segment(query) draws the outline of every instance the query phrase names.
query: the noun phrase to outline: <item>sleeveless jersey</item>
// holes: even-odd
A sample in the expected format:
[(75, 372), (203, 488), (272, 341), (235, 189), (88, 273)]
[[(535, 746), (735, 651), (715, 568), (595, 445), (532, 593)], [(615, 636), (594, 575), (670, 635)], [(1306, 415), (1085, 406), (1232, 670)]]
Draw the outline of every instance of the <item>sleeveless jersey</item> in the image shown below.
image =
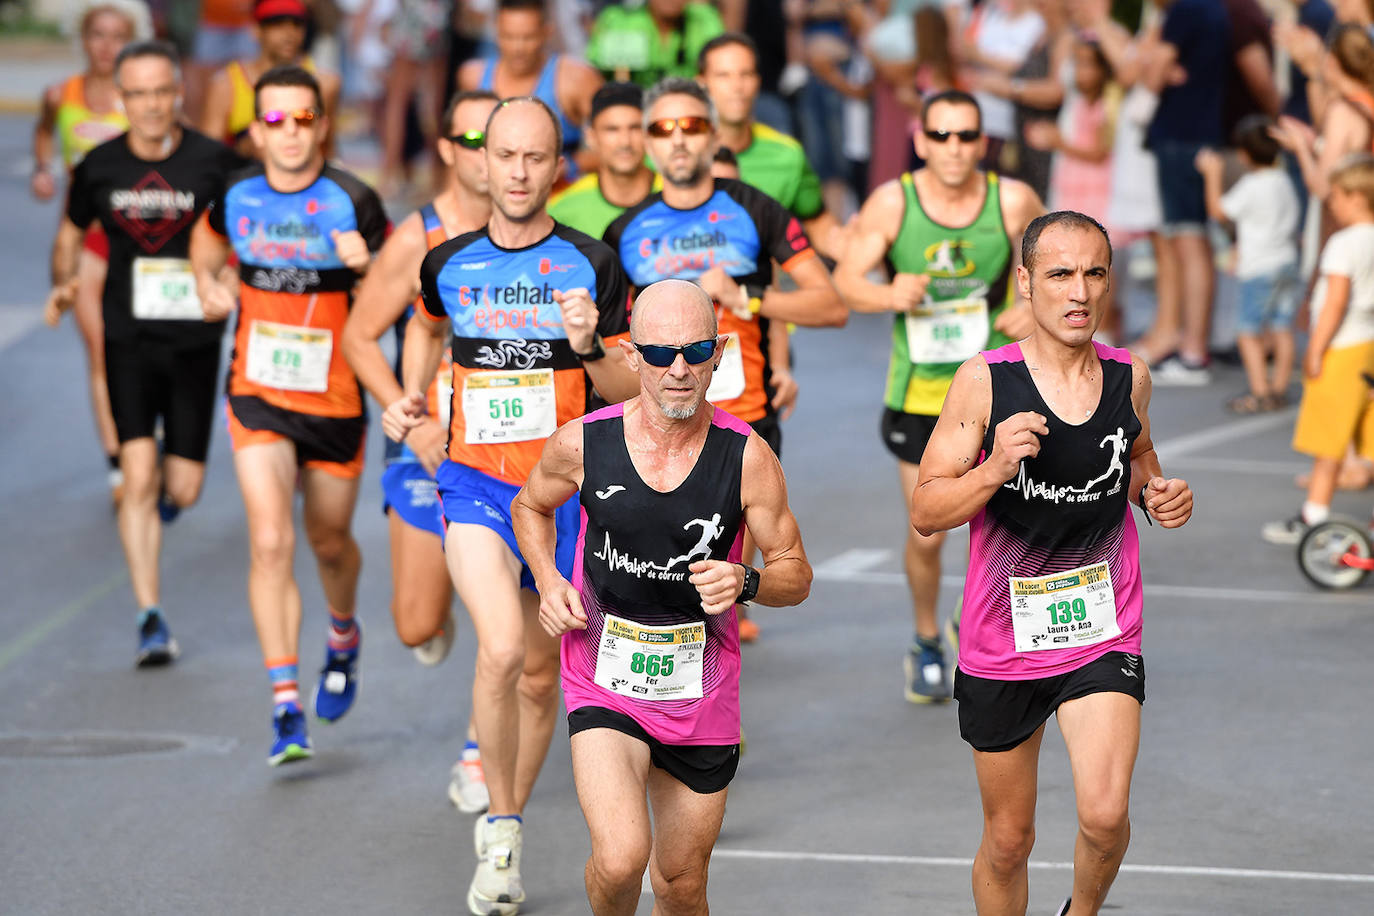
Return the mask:
[[(231, 87), (231, 104), (224, 136), (225, 142), (232, 144), (246, 131), (256, 117), (254, 84), (240, 61), (235, 60), (226, 64), (226, 71)], [(302, 67), (313, 74), (316, 70), (313, 58), (307, 56), (301, 62)]]
[[(617, 219), (607, 230), (605, 240), (617, 253), (634, 287), (642, 289), (657, 281), (673, 278), (695, 281), (710, 268), (719, 266), (739, 284), (766, 287), (772, 283), (772, 261), (778, 261), (786, 271), (816, 254), (798, 220), (767, 194), (734, 179), (715, 179), (715, 190), (706, 202), (691, 210), (674, 209), (663, 201), (661, 192), (655, 193)], [(764, 384), (768, 374), (768, 319), (761, 316), (740, 319), (730, 309), (716, 307), (720, 333), (731, 335), (707, 398), (747, 422), (755, 422), (773, 412)]]
[(55, 130), (59, 139), (62, 159), (68, 169), (74, 168), (89, 151), (118, 136), (128, 129), (128, 121), (121, 108), (98, 114), (88, 106), (85, 95), (84, 75), (76, 75), (63, 82), (55, 119)]
[(696, 465), (676, 489), (663, 494), (641, 480), (625, 444), (623, 406), (617, 403), (583, 418), (584, 481), (580, 493), (582, 523), (574, 560), (572, 585), (580, 590), (588, 627), (564, 634), (561, 646), (563, 682), (567, 710), (596, 705), (629, 715), (654, 738), (669, 745), (726, 745), (740, 742), (739, 676), (740, 658), (735, 608), (714, 617), (702, 612), (698, 591), (688, 580), (690, 564), (700, 559), (739, 561), (742, 547), (741, 473), (744, 448), (751, 430), (746, 424), (717, 407)]
[[(558, 99), (557, 88), (557, 76), (559, 55), (555, 54), (550, 56), (540, 73), (538, 81), (531, 95), (545, 102), (558, 116), (562, 128), (564, 151), (575, 151), (580, 147), (581, 135), (580, 126), (569, 119), (562, 109)], [(495, 71), (499, 58), (491, 57), (486, 63), (478, 84), (479, 89), (492, 91)], [(566, 167), (573, 168), (572, 164), (569, 160)]]
[(970, 522), (970, 563), (964, 593), (959, 652), (959, 669), (978, 677), (1015, 680), (1049, 677), (1075, 670), (1112, 651), (1140, 654), (1142, 597), (1138, 538), (1129, 498), (1131, 449), (1142, 428), (1131, 401), (1132, 369), (1130, 352), (1093, 343), (1102, 365), (1103, 389), (1098, 407), (1083, 425), (1066, 424), (1048, 408), (1031, 378), (1018, 343), (1012, 343), (984, 354), (991, 373), (992, 409), (980, 461), (991, 453), (996, 425), (1015, 413), (1033, 410), (1047, 417), (1048, 431), (1037, 457), (1023, 460), (1017, 476), (1006, 482)]
[(210, 227), (228, 239), (239, 261), (240, 305), (228, 385), (229, 397), (253, 397), (285, 411), (334, 418), (357, 418), (365, 413), (360, 386), (341, 351), (340, 339), (350, 308), (358, 274), (338, 259), (331, 233), (358, 230), (372, 252), (379, 250), (387, 234), (386, 214), (375, 192), (350, 173), (327, 164), (312, 185), (297, 192), (279, 192), (271, 187), (259, 162), (239, 171), (210, 215)]
[(629, 286), (612, 252), (598, 240), (556, 222), (549, 236), (526, 248), (506, 250), (491, 240), (486, 227), (444, 242), (427, 254), (420, 271), (423, 306), (417, 314), (436, 322), (448, 322), (452, 331), (453, 392), (448, 447), (448, 459), (516, 486), (523, 485), (540, 456), (545, 440), (556, 428), (584, 414), (593, 389), (565, 334), (561, 307), (552, 296), (555, 291), (582, 288), (591, 291), (599, 313), (598, 330), (608, 349), (629, 335)]
[(1010, 338), (992, 329), (992, 323), (1013, 300), (1015, 293), (1011, 282), (1012, 250), (1005, 228), (1000, 204), (998, 175), (988, 172), (984, 206), (972, 223), (963, 227), (949, 227), (933, 221), (923, 210), (910, 172), (899, 178), (906, 200), (900, 231), (887, 256), (892, 272), (930, 275), (924, 304), (909, 314), (896, 314), (884, 404), (894, 411), (931, 416), (938, 415), (958, 366), (979, 352), (1008, 343)]
[[(447, 428), (452, 399), (452, 371), (450, 353), (446, 347), (438, 372), (426, 391), (427, 408), (430, 415)], [(430, 251), (450, 238), (434, 205), (431, 201), (419, 210), (426, 235), (426, 247)], [(393, 369), (397, 381), (403, 385), (403, 356), (406, 327), (417, 308), (423, 308), (422, 300), (418, 299), (413, 305), (409, 306), (393, 327), (395, 350)], [(387, 464), (398, 463), (419, 464), (419, 459), (407, 443), (398, 443), (384, 436), (384, 456)]]

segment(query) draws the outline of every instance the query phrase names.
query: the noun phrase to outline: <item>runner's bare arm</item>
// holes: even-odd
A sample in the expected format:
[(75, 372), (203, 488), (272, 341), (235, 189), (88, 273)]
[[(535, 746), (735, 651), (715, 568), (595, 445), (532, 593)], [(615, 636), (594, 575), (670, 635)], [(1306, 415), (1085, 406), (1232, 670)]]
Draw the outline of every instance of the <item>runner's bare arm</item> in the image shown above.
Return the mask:
[(511, 504), (512, 524), (520, 550), (531, 570), (540, 599), (540, 623), (551, 636), (557, 636), (570, 630), (586, 628), (586, 618), (579, 594), (557, 569), (555, 554), (557, 536), (555, 518), (555, 511), (579, 490), (584, 476), (583, 455), (583, 424), (580, 418), (563, 425), (546, 441), (540, 460)]
[(759, 314), (772, 320), (783, 321), (810, 327), (843, 327), (848, 320), (848, 309), (835, 287), (830, 274), (818, 255), (813, 253), (782, 266), (796, 286), (795, 290), (785, 292), (775, 287), (768, 288), (761, 298)]
[[(884, 312), (907, 310), (910, 306), (911, 295), (902, 295), (893, 284), (876, 284), (868, 281), (867, 273), (884, 267), (887, 254), (896, 240), (904, 210), (904, 193), (899, 181), (892, 180), (877, 188), (864, 204), (853, 225), (848, 229), (845, 249), (839, 256), (834, 276), (836, 286), (850, 308), (857, 312)], [(924, 280), (907, 280), (906, 285), (920, 284), (918, 300), (924, 295)]]
[[(776, 456), (757, 434), (751, 434), (744, 450), (741, 478), (741, 498), (744, 509), (744, 523), (754, 536), (763, 560), (758, 591), (753, 603), (777, 607), (798, 605), (808, 597), (812, 580), (812, 569), (807, 558), (796, 519), (789, 507), (784, 474)], [(709, 578), (722, 579), (724, 610), (734, 603), (744, 585), (744, 570), (737, 564), (720, 561), (699, 561), (688, 567), (693, 574), (691, 580), (702, 593), (703, 605), (707, 604), (709, 584), (697, 580)]]
[(799, 386), (792, 373), (790, 334), (787, 322), (770, 322), (767, 343), (771, 376), (770, 383), (774, 391), (770, 405), (779, 413), (779, 419), (785, 421), (790, 417), (795, 407), (799, 390)]
[(35, 125), (33, 136), (33, 173), (31, 179), (31, 191), (38, 200), (48, 200), (55, 194), (56, 183), (51, 172), (51, 162), (55, 152), (55, 138), (56, 118), (61, 96), (61, 86), (50, 86), (43, 94), (38, 120)]
[(211, 321), (222, 320), (232, 312), (236, 304), (236, 293), (232, 271), (228, 266), (230, 247), (227, 239), (217, 233), (210, 224), (208, 213), (200, 217), (193, 228), (189, 245), (189, 259), (196, 279), (197, 291), (206, 319)]
[[(999, 196), (1002, 207), (1004, 224), (1012, 250), (1011, 275), (1017, 276), (1017, 269), (1021, 264), (1021, 244), (1024, 231), (1031, 221), (1046, 212), (1044, 205), (1035, 192), (1029, 185), (1014, 179), (1002, 178), (999, 182)], [(994, 328), (1014, 340), (1023, 339), (1031, 333), (1034, 323), (1029, 304), (1018, 285), (1015, 303), (1000, 314), (994, 323)]]
[(803, 222), (803, 226), (814, 247), (820, 254), (833, 260), (838, 259), (842, 250), (844, 230), (834, 215), (827, 210)]
[(1026, 411), (1007, 418), (996, 427), (992, 452), (980, 463), (979, 458), (990, 419), (992, 399), (991, 374), (981, 354), (965, 362), (956, 373), (935, 428), (926, 447), (918, 475), (918, 483), (909, 500), (911, 525), (924, 536), (958, 527), (974, 516), (1018, 469), (1023, 458), (1039, 454), (1039, 436), (1049, 432), (1044, 416)]
[(52, 287), (44, 306), (44, 320), (50, 327), (56, 327), (60, 322), (62, 314), (75, 304), (77, 289), (77, 273), (82, 242), (85, 232), (68, 218), (64, 216), (54, 240), (51, 256), (51, 273)]
[[(202, 115), (197, 126), (201, 133), (218, 141), (226, 137), (233, 96), (232, 86), (227, 68), (221, 68), (214, 73), (207, 88), (202, 108)], [(248, 145), (252, 146), (251, 139)]]
[(419, 268), (427, 252), (423, 222), (418, 212), (406, 218), (384, 244), (377, 258), (376, 267), (368, 272), (360, 282), (352, 308), (342, 333), (341, 344), (343, 355), (363, 385), (383, 408), (404, 396), (404, 391), (395, 376), (378, 342), (401, 318), (419, 294)]
[(329, 123), (329, 130), (323, 140), (322, 151), (326, 159), (332, 158), (337, 150), (336, 138), (338, 127), (335, 119), (338, 112), (338, 105), (342, 87), (341, 77), (335, 73), (326, 71), (316, 74), (320, 86), (325, 115)]
[[(624, 352), (614, 341), (602, 338), (602, 346), (606, 355), (600, 359), (583, 362), (583, 366), (598, 393), (609, 403), (618, 403), (634, 396), (639, 390), (639, 377), (626, 365)], [(562, 309), (565, 332), (570, 346), (575, 353), (588, 353), (594, 350), (600, 313), (590, 291), (583, 287), (566, 291), (554, 291), (554, 297)]]
[(447, 322), (443, 319), (436, 319), (424, 307), (415, 310), (406, 327), (402, 355), (402, 378), (404, 393), (401, 398), (386, 405), (382, 416), (383, 432), (395, 442), (405, 441), (410, 432), (433, 421), (428, 415), (426, 394), (430, 381), (435, 377), (442, 358)]
[(1151, 436), (1148, 408), (1152, 392), (1152, 383), (1147, 362), (1139, 357), (1132, 355), (1132, 405), (1141, 424), (1141, 431), (1135, 441), (1131, 456), (1131, 476), (1129, 498), (1133, 503), (1140, 499), (1140, 508), (1166, 528), (1176, 528), (1186, 523), (1191, 516), (1193, 501), (1192, 491), (1184, 480), (1175, 478), (1165, 479)]

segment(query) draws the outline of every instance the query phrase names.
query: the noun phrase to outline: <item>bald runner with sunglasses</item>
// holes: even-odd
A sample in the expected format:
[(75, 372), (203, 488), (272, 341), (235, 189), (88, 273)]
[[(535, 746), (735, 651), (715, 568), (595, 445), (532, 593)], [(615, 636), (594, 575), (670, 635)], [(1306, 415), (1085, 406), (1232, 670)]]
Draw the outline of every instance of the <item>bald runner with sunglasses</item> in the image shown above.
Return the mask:
[[(361, 553), (350, 531), (365, 451), (366, 414), (359, 382), (344, 357), (339, 343), (357, 279), (367, 272), (388, 231), (386, 217), (376, 193), (353, 175), (325, 163), (321, 145), (328, 131), (319, 84), (304, 68), (289, 66), (270, 70), (255, 84), (257, 118), (249, 129), (262, 161), (235, 174), (226, 191), (192, 233), (191, 255), (206, 321), (222, 320), (238, 310), (226, 412), (250, 538), (248, 597), (272, 687), (275, 737), (267, 761), (273, 766), (312, 756), (296, 677), (303, 603), (294, 575), (294, 494), (298, 484), (304, 495), (304, 528), (316, 561), (329, 615), (325, 660), (312, 704), (319, 720), (335, 722), (348, 712), (356, 696), (361, 632), (354, 615)], [(227, 265), (231, 250), (237, 257), (237, 271)]]
[[(487, 816), (476, 819), (474, 844), (479, 861), (466, 898), (472, 914), (515, 914), (525, 897), (521, 867), (524, 811), (550, 743), (558, 709), (558, 644), (539, 627), (536, 582), (519, 550), (511, 523), (511, 502), (537, 462), (545, 441), (559, 426), (585, 414), (594, 391), (610, 403), (626, 399), (639, 388), (616, 341), (629, 334), (628, 283), (613, 253), (600, 241), (556, 222), (544, 208), (563, 161), (560, 120), (547, 104), (531, 96), (500, 102), (487, 121), (483, 154), (492, 209), (487, 225), (442, 243), (427, 254), (420, 267), (422, 301), (407, 325), (402, 370), (405, 396), (389, 405), (382, 420), (388, 436), (400, 442), (430, 419), (426, 392), (450, 334), (453, 383), (447, 453), (436, 474), (445, 527), (445, 556), (454, 587), (471, 616), (478, 644), (472, 702), (490, 801)], [(557, 557), (570, 576), (579, 519), (577, 503), (569, 501), (557, 509)]]
[[(637, 909), (647, 866), (658, 914), (705, 914), (708, 863), (723, 820), (728, 788), (738, 765), (740, 736), (738, 606), (750, 600), (773, 606), (797, 605), (808, 596), (812, 576), (777, 456), (747, 424), (705, 401), (725, 343), (710, 296), (692, 282), (669, 280), (650, 285), (635, 302), (630, 339), (618, 346), (638, 376), (639, 396), (566, 424), (553, 435), (511, 510), (516, 530), (540, 592), (539, 623), (562, 644), (562, 676), (569, 723), (574, 780), (593, 846), (584, 877), (591, 911), (598, 916), (631, 916)], [(582, 507), (582, 528), (572, 575), (556, 561), (556, 514), (571, 497)], [(755, 530), (764, 561), (762, 570), (740, 564), (744, 527)]]
[[(921, 459), (956, 371), (965, 359), (1028, 335), (1033, 325), (1027, 304), (1017, 304), (1013, 278), (1023, 229), (1045, 208), (1026, 184), (977, 169), (987, 145), (976, 100), (964, 92), (952, 89), (927, 99), (920, 129), (914, 134), (915, 150), (926, 166), (878, 187), (862, 207), (835, 271), (835, 283), (854, 311), (894, 314), (894, 329), (881, 426), (884, 442), (898, 461), (903, 504), (915, 488)], [(944, 702), (950, 698), (949, 670), (936, 616), (943, 532), (924, 537), (908, 525), (904, 561), (913, 603), (915, 638), (904, 659), (906, 699), (914, 703)], [(890, 283), (870, 283), (868, 273), (883, 266), (889, 270)], [(957, 640), (957, 621), (946, 629)]]

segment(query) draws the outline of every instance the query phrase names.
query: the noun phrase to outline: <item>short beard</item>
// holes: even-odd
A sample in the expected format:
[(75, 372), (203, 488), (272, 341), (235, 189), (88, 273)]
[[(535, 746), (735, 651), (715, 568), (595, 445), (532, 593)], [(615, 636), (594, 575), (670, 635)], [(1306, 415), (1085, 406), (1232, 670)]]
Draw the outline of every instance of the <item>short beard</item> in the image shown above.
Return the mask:
[(684, 420), (692, 418), (695, 414), (700, 404), (694, 404), (689, 406), (677, 407), (660, 406), (665, 416), (671, 419), (678, 420)]
[(696, 185), (709, 170), (709, 164), (704, 164), (699, 161), (694, 164), (690, 173), (684, 177), (678, 178), (671, 176), (666, 170), (661, 173), (664, 181), (677, 187), (690, 187)]

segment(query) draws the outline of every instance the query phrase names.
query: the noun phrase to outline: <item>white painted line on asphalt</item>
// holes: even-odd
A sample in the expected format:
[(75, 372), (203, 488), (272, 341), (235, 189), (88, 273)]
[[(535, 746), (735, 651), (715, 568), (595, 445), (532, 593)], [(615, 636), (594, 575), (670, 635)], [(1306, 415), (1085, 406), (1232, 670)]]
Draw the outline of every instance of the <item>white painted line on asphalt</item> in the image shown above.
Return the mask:
[(48, 637), (54, 631), (77, 617), (128, 579), (125, 570), (119, 570), (72, 601), (53, 611), (44, 615), (13, 639), (0, 644), (0, 671)]
[(42, 306), (30, 306), (0, 305), (0, 350), (3, 350), (42, 324)]
[(1261, 416), (1244, 419), (1156, 443), (1155, 448), (1162, 462), (1212, 446), (1251, 436), (1274, 429), (1292, 425), (1296, 416), (1296, 407)]
[[(1367, 604), (1370, 597), (1359, 588), (1350, 592), (1292, 592), (1220, 587), (1145, 584), (1146, 597), (1168, 597), (1231, 601), (1272, 603)], [(813, 568), (815, 580), (906, 587), (907, 579), (903, 573), (876, 571), (839, 574), (827, 571), (824, 563)], [(941, 587), (963, 587), (964, 578), (957, 576), (942, 576)]]
[(1176, 470), (1285, 476), (1291, 476), (1309, 470), (1312, 465), (1294, 461), (1275, 461), (1217, 458), (1202, 456), (1169, 459), (1166, 474)]
[(842, 577), (865, 573), (884, 563), (893, 555), (893, 551), (887, 549), (855, 548), (845, 551), (813, 567), (813, 573), (825, 577)]
[[(723, 859), (812, 862), (828, 863), (972, 868), (972, 858), (822, 853), (737, 849), (715, 849), (711, 857)], [(1313, 881), (1337, 883), (1374, 883), (1374, 874), (1321, 872), (1196, 866), (1142, 865), (1126, 863), (1120, 867), (1120, 872), (1177, 876)], [(1034, 870), (1072, 871), (1073, 862), (1044, 862), (1030, 861), (1028, 867)]]

